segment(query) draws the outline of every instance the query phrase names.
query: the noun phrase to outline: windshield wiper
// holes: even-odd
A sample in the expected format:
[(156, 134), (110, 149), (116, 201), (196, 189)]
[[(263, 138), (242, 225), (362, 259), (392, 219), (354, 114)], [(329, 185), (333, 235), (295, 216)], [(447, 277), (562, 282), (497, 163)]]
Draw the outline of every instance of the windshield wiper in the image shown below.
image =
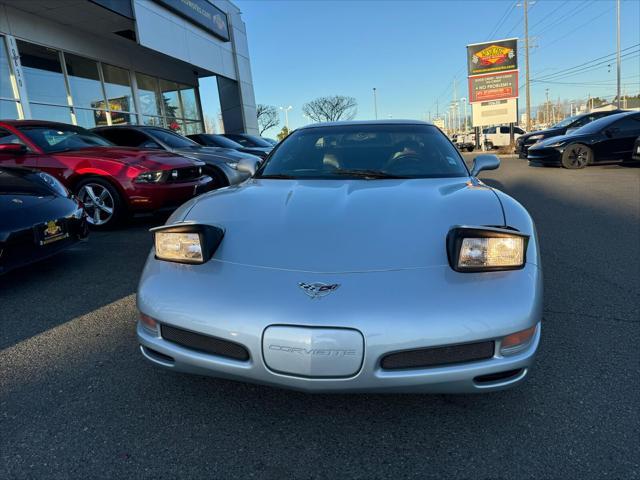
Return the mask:
[(400, 176), (377, 170), (357, 169), (339, 169), (330, 173), (338, 175), (352, 176), (360, 178), (379, 179), (396, 179), (409, 178), (407, 177)]
[(268, 175), (264, 175), (256, 176), (255, 178), (276, 179), (297, 179), (300, 177), (291, 176), (293, 175), (281, 174), (266, 174)]

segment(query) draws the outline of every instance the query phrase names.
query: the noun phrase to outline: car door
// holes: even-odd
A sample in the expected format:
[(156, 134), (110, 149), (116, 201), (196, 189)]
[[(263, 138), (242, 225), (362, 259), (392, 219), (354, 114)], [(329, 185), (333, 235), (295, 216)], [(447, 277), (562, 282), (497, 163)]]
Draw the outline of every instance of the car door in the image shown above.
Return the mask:
[(510, 128), (505, 126), (501, 126), (499, 128), (498, 143), (495, 145), (505, 146), (510, 144)]
[(33, 168), (38, 168), (38, 155), (33, 153), (33, 151), (19, 136), (5, 128), (0, 127), (0, 144), (4, 144), (15, 143), (25, 145), (27, 151), (22, 154), (6, 153), (0, 152), (0, 165), (9, 166), (15, 166)]
[(630, 161), (636, 137), (640, 136), (640, 114), (634, 114), (625, 117), (617, 121), (605, 130), (605, 135), (607, 139), (609, 153), (609, 159)]

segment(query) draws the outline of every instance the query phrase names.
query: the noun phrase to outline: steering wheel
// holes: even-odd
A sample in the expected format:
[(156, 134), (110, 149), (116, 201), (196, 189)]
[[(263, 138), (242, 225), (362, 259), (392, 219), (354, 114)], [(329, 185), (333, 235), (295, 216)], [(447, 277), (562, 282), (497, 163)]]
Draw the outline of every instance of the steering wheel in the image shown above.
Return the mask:
[(391, 173), (402, 173), (408, 170), (415, 172), (416, 169), (412, 169), (412, 167), (420, 167), (423, 163), (423, 158), (419, 154), (411, 152), (403, 153), (390, 159), (385, 166), (385, 170)]

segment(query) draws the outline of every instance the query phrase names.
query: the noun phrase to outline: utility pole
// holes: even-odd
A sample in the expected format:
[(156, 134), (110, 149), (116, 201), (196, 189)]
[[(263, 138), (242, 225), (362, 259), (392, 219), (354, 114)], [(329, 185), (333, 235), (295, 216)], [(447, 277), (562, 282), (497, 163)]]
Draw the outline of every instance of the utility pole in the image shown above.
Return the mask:
[(524, 14), (524, 24), (525, 46), (525, 66), (526, 70), (525, 75), (526, 75), (525, 79), (526, 87), (525, 86), (526, 94), (526, 130), (531, 132), (531, 117), (530, 94), (530, 79), (529, 56), (529, 45), (528, 22), (528, 0), (523, 0)]
[(550, 116), (549, 113), (549, 90), (547, 87), (545, 90), (546, 97), (545, 110), (545, 123), (549, 123)]
[(373, 90), (374, 106), (375, 117), (376, 121), (378, 119), (377, 102), (377, 90), (374, 86)]
[(620, 0), (617, 0), (616, 4), (617, 16), (617, 108), (620, 109), (621, 107), (621, 55), (620, 28)]

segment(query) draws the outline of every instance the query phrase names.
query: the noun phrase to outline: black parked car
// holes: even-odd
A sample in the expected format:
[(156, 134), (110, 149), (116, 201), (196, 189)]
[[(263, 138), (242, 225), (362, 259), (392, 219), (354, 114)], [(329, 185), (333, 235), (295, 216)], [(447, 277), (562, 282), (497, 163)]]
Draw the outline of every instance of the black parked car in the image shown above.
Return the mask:
[(622, 112), (596, 120), (569, 134), (550, 138), (542, 141), (528, 149), (528, 160), (534, 164), (557, 165), (572, 169), (581, 168), (593, 163), (626, 162), (631, 161), (635, 140), (640, 134), (640, 112)]
[(242, 133), (226, 133), (222, 135), (240, 144), (244, 147), (259, 148), (273, 148), (274, 144), (273, 146), (271, 143), (259, 136)]
[(613, 110), (611, 111), (604, 111), (587, 113), (568, 117), (560, 122), (545, 130), (536, 131), (525, 134), (519, 137), (516, 142), (515, 152), (521, 158), (526, 159), (528, 148), (538, 142), (545, 139), (570, 133), (595, 120), (614, 114), (621, 113), (623, 110)]
[[(0, 274), (21, 266), (49, 257), (71, 246), (88, 235), (88, 228), (85, 211), (79, 200), (71, 195), (59, 181), (46, 173), (19, 167), (0, 167)], [(0, 145), (0, 155), (7, 155), (14, 144)]]
[(209, 147), (217, 147), (233, 149), (245, 153), (256, 155), (263, 159), (266, 158), (273, 147), (272, 146), (266, 147), (246, 147), (237, 142), (219, 134), (208, 134), (203, 133), (197, 134), (187, 135), (187, 137), (201, 145)]

